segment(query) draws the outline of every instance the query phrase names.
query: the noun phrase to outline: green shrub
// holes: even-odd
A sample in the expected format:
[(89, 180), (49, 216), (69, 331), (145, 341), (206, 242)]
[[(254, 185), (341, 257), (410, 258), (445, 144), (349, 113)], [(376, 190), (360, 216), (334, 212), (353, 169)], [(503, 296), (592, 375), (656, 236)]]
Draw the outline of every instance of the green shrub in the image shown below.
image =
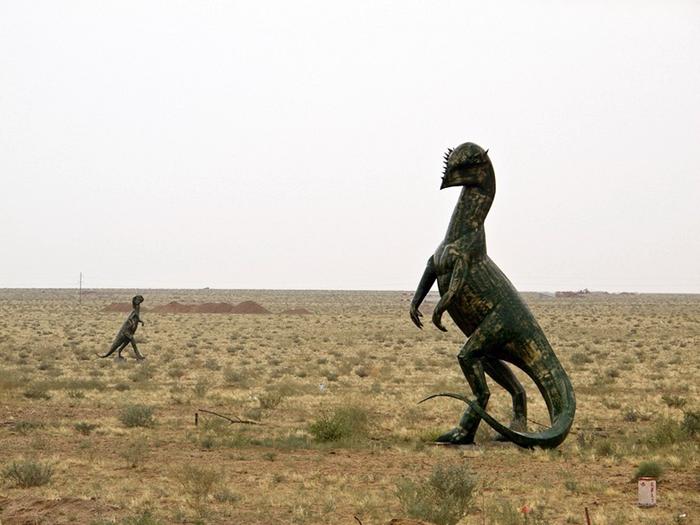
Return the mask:
[(199, 379), (196, 383), (193, 388), (194, 393), (196, 397), (201, 398), (205, 397), (210, 388), (210, 385), (208, 381), (204, 379)]
[(429, 443), (433, 443), (445, 432), (445, 428), (433, 427), (426, 427), (418, 433), (417, 437), (420, 442)]
[(595, 443), (594, 447), (596, 455), (600, 457), (607, 456), (615, 456), (617, 452), (615, 447), (611, 441), (607, 439), (603, 439)]
[(186, 372), (184, 368), (178, 365), (173, 365), (168, 371), (168, 376), (174, 379), (179, 379), (184, 376)]
[(151, 365), (142, 363), (128, 376), (132, 382), (139, 383), (145, 382), (151, 379), (155, 374), (155, 372)]
[(199, 446), (204, 449), (208, 450), (212, 449), (216, 446), (217, 442), (216, 437), (209, 433), (207, 433), (199, 438)]
[(44, 423), (35, 421), (19, 420), (21, 421), (16, 421), (13, 425), (13, 429), (19, 433), (25, 435), (36, 430), (44, 427)]
[(218, 491), (214, 494), (214, 498), (217, 502), (222, 503), (227, 503), (231, 504), (239, 502), (241, 498), (240, 495), (233, 492), (229, 489), (224, 487)]
[(406, 514), (413, 518), (429, 521), (438, 525), (454, 525), (466, 514), (472, 502), (475, 488), (477, 483), (476, 478), (469, 470), (466, 465), (437, 465), (428, 479), (421, 482), (405, 479), (398, 482), (396, 494)]
[(23, 392), (24, 397), (31, 399), (38, 399), (49, 400), (51, 397), (51, 395), (46, 387), (42, 385), (32, 385)]
[(119, 455), (126, 461), (128, 467), (135, 468), (140, 465), (143, 464), (147, 457), (149, 452), (149, 447), (147, 442), (142, 438), (137, 438), (124, 445)]
[(245, 388), (248, 384), (248, 375), (246, 370), (241, 370), (230, 368), (226, 368), (223, 372), (223, 378), (225, 383), (230, 386), (235, 386), (239, 388)]
[(370, 374), (366, 367), (362, 366), (360, 366), (355, 369), (355, 373), (358, 377), (363, 378), (367, 378)]
[(221, 439), (220, 444), (222, 447), (231, 448), (239, 448), (248, 446), (252, 444), (252, 439), (243, 432), (242, 431), (238, 431), (230, 435)]
[(333, 382), (338, 381), (339, 377), (338, 373), (337, 373), (333, 371), (326, 371), (323, 375), (329, 382)]
[(118, 521), (110, 520), (102, 520), (94, 521), (89, 525), (161, 525), (162, 522), (159, 521), (155, 518), (150, 510), (142, 510), (137, 514), (126, 517)]
[(121, 522), (122, 525), (161, 525), (161, 522), (156, 519), (152, 514), (150, 510), (144, 510), (134, 516), (124, 518)]
[(280, 392), (274, 391), (268, 391), (260, 395), (258, 399), (259, 400), (260, 408), (268, 410), (276, 408), (283, 400), (283, 396)]
[(0, 390), (6, 390), (20, 388), (26, 384), (26, 378), (19, 376), (16, 370), (0, 370)]
[(85, 394), (83, 391), (79, 390), (68, 390), (66, 393), (67, 396), (72, 399), (83, 399), (85, 398)]
[(366, 411), (362, 408), (349, 406), (351, 407), (340, 407), (330, 411), (323, 411), (317, 420), (312, 423), (309, 430), (316, 440), (322, 442), (335, 442), (363, 436), (367, 433), (369, 422), (369, 417)]
[(593, 358), (585, 352), (576, 352), (571, 355), (571, 361), (573, 364), (580, 365), (588, 364), (593, 362)]
[(684, 407), (687, 403), (686, 399), (682, 397), (673, 395), (666, 395), (662, 395), (662, 399), (666, 405), (672, 408), (680, 408)]
[(566, 479), (564, 483), (565, 488), (572, 493), (578, 493), (579, 491), (579, 485), (577, 481), (573, 479)]
[(189, 503), (193, 509), (199, 512), (203, 511), (206, 500), (213, 492), (219, 480), (220, 476), (216, 471), (191, 465), (187, 465), (178, 472), (177, 478)]
[(683, 430), (680, 423), (671, 419), (660, 419), (653, 428), (651, 433), (646, 438), (646, 443), (652, 447), (661, 447), (671, 445), (686, 440), (688, 436)]
[(93, 430), (99, 426), (98, 424), (93, 424), (85, 422), (79, 422), (74, 425), (75, 430), (84, 435), (89, 435)]
[(546, 525), (549, 523), (544, 516), (544, 507), (539, 507), (533, 508), (526, 505), (522, 507), (517, 508), (507, 502), (503, 502), (489, 511), (488, 525)]
[(132, 405), (128, 405), (123, 408), (120, 414), (119, 418), (123, 425), (129, 428), (138, 427), (152, 427), (155, 423), (153, 416), (153, 408), (149, 406), (137, 404)]
[(91, 390), (96, 390), (101, 391), (105, 390), (106, 385), (100, 381), (93, 379), (63, 379), (59, 380), (51, 380), (42, 383), (47, 389), (54, 390), (59, 390), (61, 389), (70, 391)]
[(684, 418), (681, 424), (681, 428), (687, 435), (692, 437), (700, 435), (700, 411), (688, 411), (684, 413)]
[(4, 469), (3, 474), (4, 478), (12, 482), (17, 486), (24, 488), (40, 486), (47, 484), (51, 479), (53, 473), (53, 469), (49, 464), (39, 462), (29, 459), (13, 462)]
[(205, 362), (204, 367), (212, 371), (217, 371), (221, 369), (221, 367), (215, 359), (211, 358), (210, 358)]
[(641, 477), (650, 477), (654, 478), (658, 480), (660, 479), (664, 471), (663, 467), (658, 463), (654, 461), (641, 462), (634, 475), (634, 479), (638, 479)]

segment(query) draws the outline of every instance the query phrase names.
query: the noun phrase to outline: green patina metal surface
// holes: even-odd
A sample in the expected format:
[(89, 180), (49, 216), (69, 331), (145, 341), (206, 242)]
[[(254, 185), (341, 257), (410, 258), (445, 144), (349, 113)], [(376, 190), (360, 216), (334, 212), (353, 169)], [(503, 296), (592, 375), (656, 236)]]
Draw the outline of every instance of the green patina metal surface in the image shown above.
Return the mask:
[[(468, 406), (456, 427), (438, 438), (439, 442), (457, 444), (473, 444), (477, 428), (482, 419), (506, 439), (524, 447), (555, 447), (564, 441), (573, 423), (576, 406), (575, 396), (570, 380), (533, 315), (512, 284), (487, 254), (484, 229), (484, 222), (495, 196), (495, 174), (488, 152), (474, 143), (466, 143), (446, 153), (441, 189), (462, 186), (461, 195), (452, 216), (445, 238), (430, 258), (411, 305), (410, 317), (418, 327), (422, 328), (421, 314), (418, 308), (433, 285), (437, 281), (441, 297), (433, 312), (432, 321), (439, 330), (446, 331), (441, 320), (445, 311), (468, 338), (458, 355), (458, 363), (476, 399), (457, 393), (441, 393), (430, 396), (423, 401), (440, 396), (452, 397), (464, 401)], [(537, 386), (546, 403), (552, 426), (540, 432), (527, 432), (527, 403), (525, 390), (510, 368), (509, 363), (523, 370)], [(508, 426), (499, 422), (486, 411), (490, 394), (485, 373), (509, 392), (512, 398), (513, 418)]]

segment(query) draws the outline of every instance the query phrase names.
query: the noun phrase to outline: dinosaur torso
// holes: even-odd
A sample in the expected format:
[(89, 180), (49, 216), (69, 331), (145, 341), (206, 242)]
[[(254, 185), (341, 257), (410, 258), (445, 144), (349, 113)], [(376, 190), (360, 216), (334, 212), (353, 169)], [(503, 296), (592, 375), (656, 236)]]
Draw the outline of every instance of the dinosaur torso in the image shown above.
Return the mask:
[(140, 306), (136, 305), (122, 325), (116, 337), (119, 338), (129, 335), (134, 335), (138, 327), (138, 324), (140, 320)]
[[(457, 262), (461, 259), (464, 278), (461, 287), (447, 308), (447, 312), (463, 333), (469, 338), (490, 314), (500, 322), (501, 328), (499, 336), (505, 339), (515, 339), (526, 342), (534, 333), (541, 334), (541, 329), (514, 286), (487, 253), (485, 237), (484, 221), (493, 200), (493, 195), (484, 195), (479, 189), (464, 187), (451, 219), (445, 238), (432, 257), (441, 297), (448, 293)], [(531, 356), (519, 355), (511, 347), (508, 352), (495, 350), (499, 357), (523, 368), (529, 375), (538, 373)]]

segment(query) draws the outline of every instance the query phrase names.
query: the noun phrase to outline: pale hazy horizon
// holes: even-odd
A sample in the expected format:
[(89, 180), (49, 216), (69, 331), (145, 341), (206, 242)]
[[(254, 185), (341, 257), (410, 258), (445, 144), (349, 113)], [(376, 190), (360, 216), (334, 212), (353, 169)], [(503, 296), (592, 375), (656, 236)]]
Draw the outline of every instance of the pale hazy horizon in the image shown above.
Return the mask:
[(700, 2), (672, 2), (557, 3), (551, 2), (175, 2), (7, 2), (0, 4), (0, 236), (0, 288), (76, 288), (82, 271), (84, 288), (148, 288), (413, 290), (444, 233), (460, 190), (439, 190), (443, 151), (469, 140), (489, 149), (499, 188), (485, 227), (489, 254), (520, 291), (588, 290), (700, 294)]

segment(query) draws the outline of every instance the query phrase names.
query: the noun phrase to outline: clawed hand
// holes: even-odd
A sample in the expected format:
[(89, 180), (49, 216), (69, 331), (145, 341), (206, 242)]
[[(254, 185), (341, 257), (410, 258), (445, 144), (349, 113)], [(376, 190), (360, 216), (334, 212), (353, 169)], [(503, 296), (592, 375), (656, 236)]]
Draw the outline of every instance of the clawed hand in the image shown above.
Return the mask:
[(433, 324), (440, 330), (447, 333), (447, 329), (442, 325), (441, 317), (442, 318), (443, 311), (442, 311), (437, 308), (433, 311), (432, 320)]
[(420, 329), (422, 329), (423, 325), (421, 320), (422, 314), (418, 309), (417, 305), (412, 304), (410, 308), (410, 315), (411, 319), (416, 326)]

